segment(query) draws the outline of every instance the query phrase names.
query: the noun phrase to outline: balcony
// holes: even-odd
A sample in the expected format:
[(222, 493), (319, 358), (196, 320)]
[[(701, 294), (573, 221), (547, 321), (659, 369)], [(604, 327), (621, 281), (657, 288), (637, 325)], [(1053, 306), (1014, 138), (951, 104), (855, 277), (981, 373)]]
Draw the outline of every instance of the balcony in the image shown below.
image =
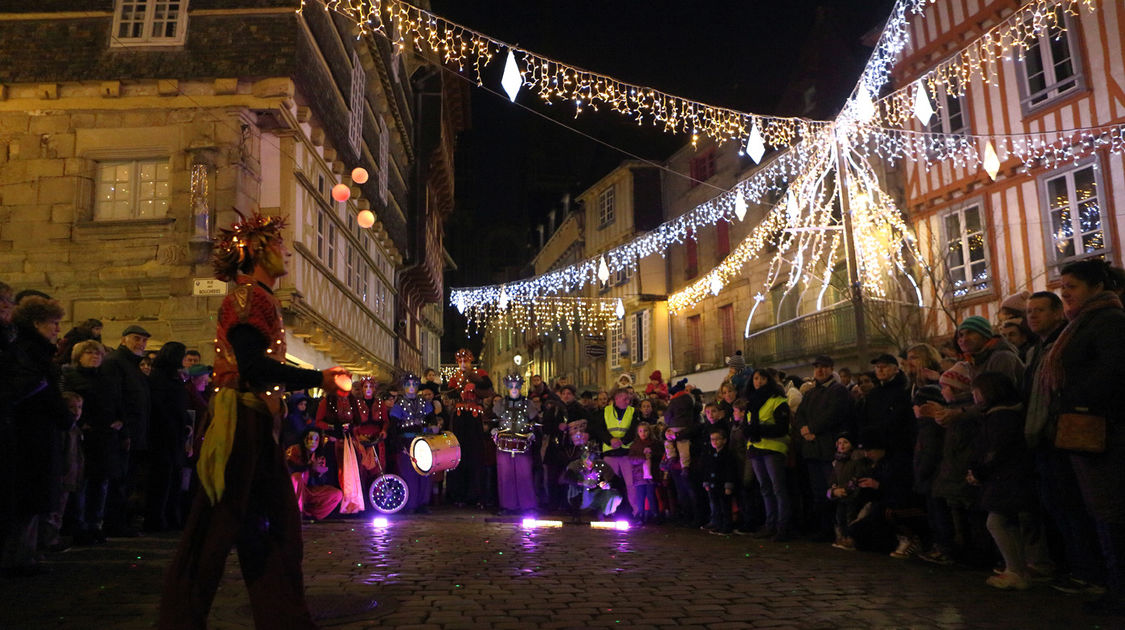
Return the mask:
[[(836, 357), (856, 353), (856, 324), (853, 304), (844, 303), (834, 307), (794, 319), (753, 333), (745, 339), (746, 354), (751, 365), (765, 365), (792, 362), (796, 359), (809, 358), (822, 354)], [(900, 345), (904, 340), (895, 339), (887, 332), (896, 330), (908, 333), (919, 313), (919, 308), (913, 305), (867, 300), (868, 316), (865, 323), (869, 348), (875, 348)]]

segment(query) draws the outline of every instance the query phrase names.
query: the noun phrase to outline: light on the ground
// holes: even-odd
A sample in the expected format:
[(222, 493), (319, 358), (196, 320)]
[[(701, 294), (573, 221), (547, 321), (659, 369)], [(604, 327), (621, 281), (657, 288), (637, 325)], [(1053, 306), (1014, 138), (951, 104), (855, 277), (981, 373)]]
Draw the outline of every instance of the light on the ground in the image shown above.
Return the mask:
[(529, 517), (522, 520), (522, 526), (525, 528), (556, 527), (562, 527), (564, 522), (557, 520), (542, 520)]
[(372, 526), (379, 528), (385, 528), (389, 526), (389, 520), (385, 517), (377, 517), (372, 520)]
[(590, 522), (590, 527), (598, 529), (614, 529), (620, 531), (627, 531), (630, 527), (628, 520), (617, 520), (615, 521), (594, 521)]

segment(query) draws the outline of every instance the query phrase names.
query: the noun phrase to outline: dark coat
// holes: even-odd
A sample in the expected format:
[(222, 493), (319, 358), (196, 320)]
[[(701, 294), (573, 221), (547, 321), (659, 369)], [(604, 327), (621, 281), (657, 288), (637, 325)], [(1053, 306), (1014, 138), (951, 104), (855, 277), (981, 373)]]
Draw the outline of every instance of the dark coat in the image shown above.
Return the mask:
[(50, 509), (56, 496), (57, 484), (52, 483), (52, 478), (62, 472), (62, 434), (74, 424), (61, 395), (59, 366), (52, 361), (57, 348), (33, 328), (21, 328), (0, 371), (6, 392), (10, 399), (16, 442), (19, 446), (14, 452), (15, 508), (24, 513), (43, 513)]
[(926, 417), (916, 419), (917, 428), (913, 459), (914, 485), (914, 492), (924, 495), (930, 495), (934, 479), (938, 474), (944, 446), (945, 430), (932, 418)]
[(701, 474), (700, 478), (703, 483), (708, 483), (717, 489), (734, 488), (741, 479), (741, 472), (731, 448), (727, 445), (720, 452), (708, 447), (700, 459)]
[(837, 435), (848, 428), (854, 416), (854, 404), (846, 388), (833, 377), (823, 383), (815, 383), (814, 387), (803, 394), (802, 403), (798, 406), (794, 423), (797, 428), (808, 426), (810, 432), (817, 436), (812, 442), (799, 437), (801, 454), (804, 458), (825, 461), (832, 461), (835, 453), (835, 443)]
[(149, 379), (151, 402), (149, 433), (149, 449), (152, 457), (156, 460), (170, 463), (174, 466), (183, 466), (186, 462), (185, 448), (187, 428), (192, 423), (187, 413), (190, 404), (183, 380), (176, 371), (154, 369)]
[(62, 368), (62, 390), (76, 393), (83, 397), (83, 413), (79, 424), (86, 428), (83, 433), (87, 477), (115, 479), (121, 477), (121, 431), (115, 430), (110, 426), (122, 418), (122, 405), (120, 400), (116, 399), (102, 368), (89, 368), (67, 365)]
[(982, 416), (976, 407), (969, 407), (955, 417), (947, 428), (943, 443), (943, 451), (937, 474), (933, 481), (931, 491), (934, 496), (962, 505), (975, 506), (979, 500), (979, 489), (968, 485), (966, 478), (974, 452), (976, 438), (980, 430)]
[(1104, 414), (1111, 423), (1125, 423), (1125, 389), (1120, 384), (1120, 362), (1125, 350), (1125, 311), (1115, 308), (1104, 308), (1080, 315), (1080, 321), (1062, 350), (1061, 361), (1062, 370), (1065, 375), (1065, 382), (1060, 392), (1052, 399), (1052, 411), (1056, 413), (1072, 410), (1076, 407), (1088, 407), (1092, 413)]
[(689, 428), (697, 425), (698, 413), (694, 398), (690, 393), (680, 393), (672, 397), (664, 412), (665, 423), (668, 427), (685, 428)]
[(975, 442), (970, 466), (974, 476), (981, 484), (981, 507), (989, 511), (1012, 515), (1031, 510), (1037, 502), (1034, 461), (1023, 435), (1024, 415), (1019, 407), (993, 407), (985, 416)]
[(123, 345), (107, 354), (103, 362), (103, 370), (109, 379), (114, 396), (123, 402), (125, 436), (131, 440), (131, 450), (143, 451), (148, 449), (148, 432), (151, 404), (150, 391), (147, 376), (139, 369), (140, 357), (134, 354)]
[(859, 440), (861, 444), (874, 438), (881, 439), (890, 454), (912, 454), (914, 448), (916, 424), (910, 397), (908, 380), (901, 370), (890, 381), (878, 383), (866, 396), (862, 414), (859, 420)]

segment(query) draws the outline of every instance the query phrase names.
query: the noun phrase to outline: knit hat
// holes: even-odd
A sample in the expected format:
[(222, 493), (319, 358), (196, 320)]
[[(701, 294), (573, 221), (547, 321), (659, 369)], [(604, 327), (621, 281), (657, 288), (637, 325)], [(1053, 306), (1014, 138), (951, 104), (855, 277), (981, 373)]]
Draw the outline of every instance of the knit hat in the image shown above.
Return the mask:
[(992, 325), (988, 320), (981, 316), (974, 315), (966, 318), (958, 327), (957, 331), (965, 330), (975, 332), (981, 335), (987, 339), (994, 335)]
[(943, 372), (939, 380), (940, 385), (944, 387), (948, 386), (957, 395), (970, 391), (972, 379), (969, 363), (960, 361), (947, 371)]
[(728, 357), (726, 363), (728, 367), (734, 368), (740, 370), (746, 367), (746, 362), (741, 350), (737, 350), (734, 355)]
[(1027, 310), (1027, 302), (1030, 296), (1028, 291), (1024, 290), (1013, 295), (1006, 297), (1001, 304), (1001, 308), (1017, 312), (1023, 315)]
[(669, 387), (669, 394), (672, 395), (676, 394), (684, 390), (687, 384), (688, 378), (684, 378)]
[(662, 374), (660, 370), (655, 370), (649, 375), (649, 380), (653, 380), (661, 382), (663, 381)]

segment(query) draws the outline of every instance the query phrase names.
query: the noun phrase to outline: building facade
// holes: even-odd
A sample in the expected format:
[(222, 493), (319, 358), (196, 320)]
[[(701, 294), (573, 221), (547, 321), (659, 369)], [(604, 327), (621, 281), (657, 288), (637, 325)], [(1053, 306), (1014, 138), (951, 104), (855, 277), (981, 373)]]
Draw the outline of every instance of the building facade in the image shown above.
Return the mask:
[[(380, 36), (356, 39), (350, 20), (322, 10), (296, 12), (299, 1), (205, 0), (137, 3), (126, 0), (90, 0), (83, 2), (43, 2), (0, 10), (0, 79), (0, 268), (10, 285), (47, 291), (64, 303), (69, 320), (102, 319), (108, 344), (129, 324), (140, 324), (153, 333), (152, 345), (175, 339), (200, 350), (210, 361), (215, 312), (227, 288), (211, 279), (210, 250), (218, 228), (254, 211), (287, 215), (286, 239), (293, 253), (289, 274), (279, 283), (291, 362), (321, 367), (334, 364), (388, 379), (398, 368), (419, 369), (426, 327), (422, 309), (441, 298), (441, 219), (452, 208), (452, 143), (463, 119), (464, 93), (433, 80), (434, 70), (408, 53), (399, 54)], [(355, 220), (362, 209), (374, 212), (376, 224), (365, 230)], [(347, 203), (335, 202), (331, 189), (341, 183), (351, 191)], [(371, 176), (362, 185), (349, 177), (354, 167), (364, 167)]]
[[(1003, 161), (995, 181), (981, 168), (907, 161), (902, 167), (907, 209), (922, 247), (938, 272), (929, 280), (927, 300), (945, 305), (953, 317), (944, 316), (941, 309), (931, 309), (926, 328), (935, 335), (951, 334), (954, 320), (979, 314), (995, 322), (1000, 302), (1009, 294), (1058, 288), (1058, 270), (1069, 261), (1101, 256), (1120, 266), (1125, 239), (1121, 229), (1125, 200), (1125, 158), (1101, 148), (1074, 161), (1022, 163), (1014, 157)], [(1023, 55), (1004, 60), (988, 82), (971, 81), (964, 95), (942, 92), (929, 97), (939, 105), (928, 129), (944, 133), (992, 135), (1039, 133), (1125, 123), (1125, 67), (1121, 62), (1125, 41), (1125, 8), (1119, 2), (1098, 3), (1096, 11), (1081, 10), (1078, 15), (1059, 14), (1062, 27), (1043, 34)], [(970, 0), (932, 5), (911, 23), (910, 42), (894, 76), (899, 85), (906, 85), (980, 35), (981, 29), (1008, 17), (1022, 4), (1014, 0)], [(914, 120), (916, 130), (925, 130)]]

